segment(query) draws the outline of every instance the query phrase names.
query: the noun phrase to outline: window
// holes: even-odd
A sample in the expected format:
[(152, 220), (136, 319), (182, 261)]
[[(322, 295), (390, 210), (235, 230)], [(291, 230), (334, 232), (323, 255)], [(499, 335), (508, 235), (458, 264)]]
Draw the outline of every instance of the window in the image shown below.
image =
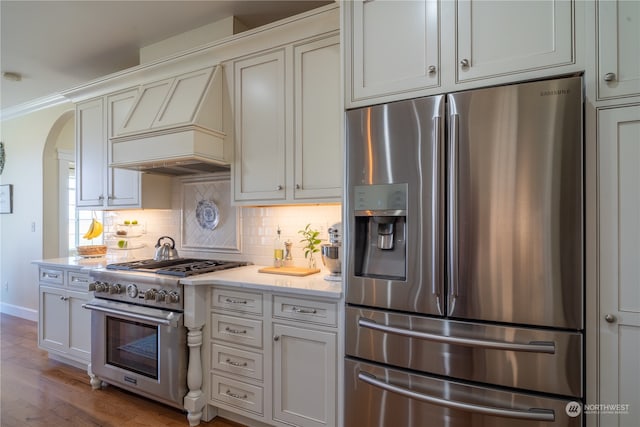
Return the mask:
[(75, 204), (76, 198), (76, 187), (75, 164), (70, 162), (69, 166), (68, 181), (68, 242), (69, 254), (76, 254), (76, 246), (80, 245), (95, 244), (103, 244), (103, 234), (90, 241), (82, 239), (82, 236), (88, 229), (94, 217), (103, 223), (103, 212), (89, 210), (77, 209)]

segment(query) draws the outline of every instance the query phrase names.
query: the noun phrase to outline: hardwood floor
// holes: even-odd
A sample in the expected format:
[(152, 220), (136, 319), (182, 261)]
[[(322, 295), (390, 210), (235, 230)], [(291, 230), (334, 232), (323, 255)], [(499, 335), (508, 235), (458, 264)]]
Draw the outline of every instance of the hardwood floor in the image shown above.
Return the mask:
[[(4, 314), (0, 314), (0, 426), (7, 427), (41, 426), (45, 427), (70, 426), (137, 427), (154, 426), (188, 427), (186, 413), (111, 386), (94, 392), (91, 388), (86, 371), (49, 359), (47, 353), (37, 348), (37, 323)], [(200, 424), (207, 427), (244, 427), (239, 424), (216, 417), (212, 422)]]

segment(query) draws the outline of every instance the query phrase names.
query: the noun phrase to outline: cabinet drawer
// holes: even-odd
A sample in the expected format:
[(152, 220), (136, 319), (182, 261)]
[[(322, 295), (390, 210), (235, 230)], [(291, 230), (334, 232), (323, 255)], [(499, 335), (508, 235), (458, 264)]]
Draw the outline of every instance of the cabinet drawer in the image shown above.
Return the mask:
[(63, 270), (52, 269), (48, 268), (42, 268), (42, 266), (39, 270), (39, 278), (40, 282), (44, 282), (52, 284), (57, 284), (62, 285), (64, 280), (64, 274)]
[(216, 370), (224, 371), (233, 374), (239, 375), (258, 380), (263, 380), (263, 358), (262, 354), (237, 349), (217, 344), (213, 344), (211, 354), (211, 367)]
[(215, 401), (223, 402), (229, 405), (259, 414), (263, 414), (263, 389), (260, 387), (233, 380), (211, 373), (211, 399)]
[(75, 271), (66, 271), (66, 282), (68, 287), (75, 290), (83, 292), (88, 292), (89, 282), (90, 284), (90, 278), (89, 273), (85, 272)]
[(211, 314), (211, 338), (237, 344), (246, 345), (258, 348), (262, 348), (263, 342), (263, 325), (261, 320), (256, 320), (224, 315), (215, 312)]
[(261, 293), (257, 293), (224, 289), (214, 288), (212, 292), (212, 300), (211, 304), (213, 308), (223, 309), (257, 314), (262, 316), (263, 310), (263, 298)]
[(273, 313), (273, 317), (280, 318), (300, 320), (324, 325), (337, 326), (337, 307), (336, 303), (310, 300), (279, 296), (274, 296)]

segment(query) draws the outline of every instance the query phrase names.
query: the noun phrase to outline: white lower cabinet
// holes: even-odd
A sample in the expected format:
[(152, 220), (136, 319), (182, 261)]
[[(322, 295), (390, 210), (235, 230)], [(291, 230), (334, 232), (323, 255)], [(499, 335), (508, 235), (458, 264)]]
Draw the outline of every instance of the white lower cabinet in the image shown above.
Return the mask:
[(337, 345), (338, 341), (337, 320), (337, 301), (329, 299), (300, 297), (299, 295), (283, 295), (266, 292), (247, 291), (215, 286), (209, 293), (209, 326), (208, 365), (204, 370), (208, 373), (209, 405), (270, 425), (312, 427), (337, 425)]
[(89, 283), (89, 275), (85, 272), (60, 268), (53, 268), (39, 267), (40, 282), (39, 291), (39, 308), (38, 341), (39, 347), (76, 365), (85, 366), (90, 362), (91, 342), (91, 317), (90, 312), (81, 306), (89, 299), (88, 287)]
[(337, 339), (336, 332), (319, 331), (307, 328), (275, 323), (273, 327), (274, 338), (273, 357), (273, 419), (298, 426), (311, 427), (336, 425), (336, 417), (337, 367), (336, 354)]

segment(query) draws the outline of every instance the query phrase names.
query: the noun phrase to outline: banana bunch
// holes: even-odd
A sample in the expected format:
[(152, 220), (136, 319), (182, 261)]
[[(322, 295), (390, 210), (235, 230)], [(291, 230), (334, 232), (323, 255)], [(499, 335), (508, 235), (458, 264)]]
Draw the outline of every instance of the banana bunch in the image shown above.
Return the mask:
[(83, 238), (89, 240), (93, 239), (99, 236), (103, 231), (103, 224), (96, 219), (94, 217), (88, 231), (84, 234)]

